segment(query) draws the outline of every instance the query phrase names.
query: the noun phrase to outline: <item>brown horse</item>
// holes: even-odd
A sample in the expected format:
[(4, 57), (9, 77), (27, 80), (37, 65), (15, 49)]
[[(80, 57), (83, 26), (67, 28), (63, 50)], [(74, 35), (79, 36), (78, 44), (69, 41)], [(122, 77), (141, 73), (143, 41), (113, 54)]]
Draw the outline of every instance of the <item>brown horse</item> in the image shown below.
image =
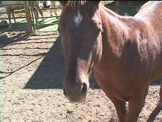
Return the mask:
[[(140, 112), (144, 104), (150, 82), (154, 79), (162, 75), (162, 2), (158, 1), (150, 1), (143, 5), (139, 11), (134, 17), (128, 16), (122, 16), (101, 5), (100, 6), (100, 1), (60, 1), (63, 7), (62, 13), (59, 21), (58, 30), (61, 36), (62, 50), (65, 60), (66, 75), (63, 85), (63, 90), (66, 97), (72, 102), (81, 102), (85, 100), (89, 84), (89, 77), (93, 70), (96, 80), (105, 93), (115, 106), (120, 122), (136, 122)], [(162, 85), (161, 85), (159, 105), (162, 107)], [(128, 116), (126, 110), (126, 101), (129, 103)]]

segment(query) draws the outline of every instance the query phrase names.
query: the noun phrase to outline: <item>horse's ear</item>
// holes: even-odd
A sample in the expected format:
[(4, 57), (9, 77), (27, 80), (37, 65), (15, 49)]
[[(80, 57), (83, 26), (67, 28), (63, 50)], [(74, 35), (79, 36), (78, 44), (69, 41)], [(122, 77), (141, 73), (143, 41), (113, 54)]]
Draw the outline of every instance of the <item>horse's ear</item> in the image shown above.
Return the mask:
[(59, 0), (59, 1), (63, 7), (65, 5), (67, 1), (65, 1)]

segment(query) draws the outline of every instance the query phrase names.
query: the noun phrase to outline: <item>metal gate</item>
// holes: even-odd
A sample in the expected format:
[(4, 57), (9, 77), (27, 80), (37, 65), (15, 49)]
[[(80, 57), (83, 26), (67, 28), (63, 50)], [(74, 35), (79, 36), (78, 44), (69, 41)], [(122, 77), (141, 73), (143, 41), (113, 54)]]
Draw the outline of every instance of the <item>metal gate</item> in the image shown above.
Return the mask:
[[(12, 25), (27, 24), (27, 27), (23, 28), (28, 31), (31, 30), (33, 30), (29, 32), (35, 32), (35, 31), (39, 29), (37, 28), (41, 28), (52, 25), (56, 25), (58, 21), (59, 20), (55, 18), (60, 16), (61, 15), (57, 16), (50, 16), (50, 14), (46, 15), (48, 16), (42, 16), (44, 17), (40, 16), (38, 16), (40, 17), (36, 16), (36, 12), (40, 11), (41, 9), (44, 14), (44, 11), (48, 10), (61, 9), (62, 9), (62, 7), (52, 8), (43, 8), (39, 9), (35, 8), (34, 2), (36, 1), (26, 1), (26, 5), (28, 8), (28, 13), (30, 13), (25, 16), (21, 17), (22, 16), (18, 17), (15, 17), (16, 20), (22, 18), (20, 19), (24, 18), (23, 22), (18, 22), (14, 23), (12, 20), (12, 22), (7, 24), (3, 24), (3, 26), (8, 25)], [(3, 17), (2, 19), (1, 15), (6, 14), (6, 15), (9, 13), (23, 13), (27, 12), (24, 10), (20, 10), (22, 11), (6, 12), (0, 12), (0, 20), (7, 20), (9, 19), (8, 16), (7, 17)], [(45, 19), (52, 18), (54, 21), (50, 23), (47, 22), (43, 23), (36, 20), (39, 20), (43, 18)], [(0, 7), (15, 5), (25, 5), (22, 3), (19, 3), (15, 4), (0, 4)], [(32, 25), (32, 27), (30, 26), (29, 28), (28, 23), (30, 23), (30, 25)], [(11, 20), (15, 19), (12, 16)], [(30, 22), (29, 22), (28, 21), (30, 17)], [(6, 28), (5, 31), (8, 31)], [(31, 28), (33, 29), (28, 29)]]
[[(24, 18), (22, 21), (14, 23), (12, 23), (12, 20), (11, 23), (3, 24), (3, 26), (8, 25), (16, 25), (23, 24), (27, 24), (25, 15), (24, 17), (20, 16), (22, 17), (15, 17), (15, 20), (16, 19), (20, 19)], [(12, 13), (10, 14), (15, 13), (25, 13), (25, 10), (20, 10), (22, 11), (7, 12), (1, 12), (0, 10), (0, 19), (1, 21), (5, 20), (9, 20), (8, 15), (7, 18), (3, 17), (2, 19), (2, 15), (5, 14)], [(23, 5), (23, 3), (19, 3), (15, 4), (1, 4), (0, 7), (9, 6), (10, 6), (13, 5), (11, 6), (16, 5)], [(12, 16), (11, 19), (11, 20), (14, 19)], [(1, 9), (2, 9), (2, 8), (1, 7)]]
[[(38, 9), (34, 7), (34, 1), (29, 1), (29, 3), (31, 7), (31, 16), (33, 20), (33, 27), (34, 31), (38, 30), (40, 28), (46, 27), (52, 25), (57, 25), (58, 23), (58, 18), (57, 17), (60, 17), (60, 14), (57, 16), (56, 15), (54, 16), (49, 15), (51, 14), (45, 15), (45, 11), (53, 10), (58, 9), (56, 10), (61, 10), (62, 8), (63, 7), (49, 8), (44, 8)], [(44, 17), (40, 16), (39, 17), (35, 15), (38, 15), (35, 13), (39, 11), (43, 11), (43, 16)], [(45, 21), (45, 23), (38, 21), (43, 18)], [(50, 19), (50, 22), (47, 22), (49, 21)], [(48, 21), (46, 21), (47, 19)]]

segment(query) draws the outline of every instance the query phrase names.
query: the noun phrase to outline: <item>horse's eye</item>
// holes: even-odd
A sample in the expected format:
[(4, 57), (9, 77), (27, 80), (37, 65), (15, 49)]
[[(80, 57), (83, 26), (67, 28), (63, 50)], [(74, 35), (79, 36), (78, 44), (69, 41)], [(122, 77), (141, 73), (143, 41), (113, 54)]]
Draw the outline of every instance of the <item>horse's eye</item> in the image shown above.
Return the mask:
[(97, 27), (95, 31), (95, 35), (96, 33), (98, 35), (101, 31), (102, 33), (102, 28), (98, 27)]
[(97, 35), (102, 31), (102, 26), (100, 22), (96, 22), (95, 20), (92, 20), (92, 27), (96, 36)]
[(102, 28), (97, 28), (97, 31), (98, 33), (102, 31)]

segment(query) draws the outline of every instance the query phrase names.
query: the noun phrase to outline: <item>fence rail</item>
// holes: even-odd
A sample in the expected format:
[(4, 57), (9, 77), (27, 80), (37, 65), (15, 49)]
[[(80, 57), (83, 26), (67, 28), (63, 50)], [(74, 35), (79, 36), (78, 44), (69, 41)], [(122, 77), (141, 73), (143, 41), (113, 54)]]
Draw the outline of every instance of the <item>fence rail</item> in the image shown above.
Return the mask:
[(20, 11), (16, 11), (12, 12), (0, 12), (0, 14), (4, 14), (13, 13), (22, 13), (20, 12), (24, 13), (26, 11), (24, 10)]
[[(49, 14), (49, 16), (47, 16), (41, 17), (43, 16), (40, 17), (36, 16), (36, 12), (42, 10), (42, 11), (51, 10), (57, 10), (55, 9), (60, 10), (62, 9), (62, 7), (48, 8), (42, 8), (40, 9), (34, 8), (34, 4), (32, 0), (31, 2), (30, 0), (31, 10), (32, 15), (31, 16), (34, 21), (33, 22), (33, 28), (35, 32), (38, 28), (46, 26), (58, 24), (57, 22), (59, 17), (61, 16), (59, 14), (58, 16), (56, 15), (54, 16)], [(52, 22), (48, 23), (44, 23), (40, 22), (42, 23), (37, 23), (39, 19), (40, 19), (44, 18), (42, 19), (54, 18)]]
[(23, 3), (17, 3), (15, 4), (1, 4), (0, 7), (8, 6), (15, 5), (23, 5)]

